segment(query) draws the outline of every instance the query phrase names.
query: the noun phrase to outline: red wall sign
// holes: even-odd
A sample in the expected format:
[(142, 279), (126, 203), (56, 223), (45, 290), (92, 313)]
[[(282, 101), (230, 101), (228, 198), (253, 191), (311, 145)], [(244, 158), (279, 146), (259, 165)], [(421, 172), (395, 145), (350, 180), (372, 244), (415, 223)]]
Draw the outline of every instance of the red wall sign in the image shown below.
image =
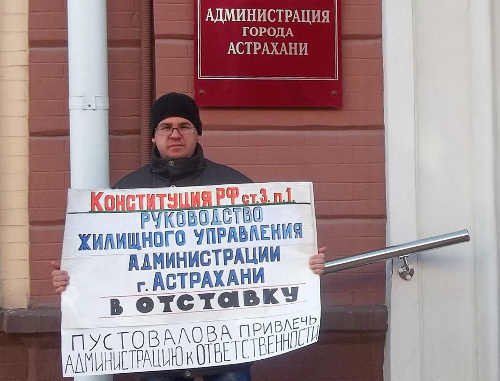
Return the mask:
[(342, 97), (341, 86), (340, 0), (196, 0), (195, 5), (195, 98), (200, 106), (229, 107), (330, 107), (341, 106)]

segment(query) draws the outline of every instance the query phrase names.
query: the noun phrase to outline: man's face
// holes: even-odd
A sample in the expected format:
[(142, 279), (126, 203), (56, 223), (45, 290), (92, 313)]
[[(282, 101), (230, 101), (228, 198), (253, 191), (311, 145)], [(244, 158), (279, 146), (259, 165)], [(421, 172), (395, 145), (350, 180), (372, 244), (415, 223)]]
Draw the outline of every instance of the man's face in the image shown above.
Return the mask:
[[(152, 141), (157, 147), (161, 157), (175, 159), (189, 157), (193, 156), (199, 136), (195, 127), (189, 120), (181, 117), (169, 117), (160, 122), (157, 127)], [(162, 133), (165, 129), (173, 131), (170, 133)], [(181, 134), (179, 131), (186, 131), (189, 133)]]

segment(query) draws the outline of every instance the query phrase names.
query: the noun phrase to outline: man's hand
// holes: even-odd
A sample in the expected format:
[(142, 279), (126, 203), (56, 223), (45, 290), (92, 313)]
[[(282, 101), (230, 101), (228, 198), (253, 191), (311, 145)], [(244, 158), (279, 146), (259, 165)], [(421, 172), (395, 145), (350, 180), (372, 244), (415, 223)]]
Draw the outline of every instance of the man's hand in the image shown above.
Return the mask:
[(323, 247), (319, 249), (317, 254), (310, 256), (309, 262), (309, 266), (312, 271), (316, 274), (318, 275), (322, 275), (325, 267), (325, 259), (326, 247)]
[(70, 277), (66, 271), (60, 269), (60, 263), (54, 261), (50, 263), (53, 268), (52, 275), (53, 284), (54, 288), (57, 293), (61, 293), (66, 290), (66, 289), (69, 284)]

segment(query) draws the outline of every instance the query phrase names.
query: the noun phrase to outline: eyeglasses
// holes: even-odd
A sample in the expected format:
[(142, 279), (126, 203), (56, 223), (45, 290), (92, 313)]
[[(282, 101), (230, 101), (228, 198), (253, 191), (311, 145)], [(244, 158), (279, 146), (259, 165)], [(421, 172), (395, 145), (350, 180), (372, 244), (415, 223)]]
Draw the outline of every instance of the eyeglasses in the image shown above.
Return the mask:
[(156, 133), (160, 135), (169, 136), (173, 134), (174, 130), (177, 130), (180, 135), (184, 135), (193, 134), (194, 132), (194, 126), (192, 125), (181, 125), (177, 127), (173, 127), (169, 125), (161, 125), (156, 128)]

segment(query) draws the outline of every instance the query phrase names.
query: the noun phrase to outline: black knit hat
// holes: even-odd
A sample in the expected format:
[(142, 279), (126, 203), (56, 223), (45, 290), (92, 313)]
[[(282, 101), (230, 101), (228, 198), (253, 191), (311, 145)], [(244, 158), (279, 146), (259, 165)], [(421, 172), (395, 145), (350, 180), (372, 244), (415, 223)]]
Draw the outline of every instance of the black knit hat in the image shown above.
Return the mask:
[(181, 117), (186, 119), (193, 123), (199, 135), (202, 135), (202, 123), (199, 114), (199, 109), (195, 101), (187, 95), (175, 92), (171, 92), (160, 97), (155, 101), (151, 109), (150, 120), (150, 127), (151, 135), (154, 136), (156, 128), (160, 122), (169, 117)]

